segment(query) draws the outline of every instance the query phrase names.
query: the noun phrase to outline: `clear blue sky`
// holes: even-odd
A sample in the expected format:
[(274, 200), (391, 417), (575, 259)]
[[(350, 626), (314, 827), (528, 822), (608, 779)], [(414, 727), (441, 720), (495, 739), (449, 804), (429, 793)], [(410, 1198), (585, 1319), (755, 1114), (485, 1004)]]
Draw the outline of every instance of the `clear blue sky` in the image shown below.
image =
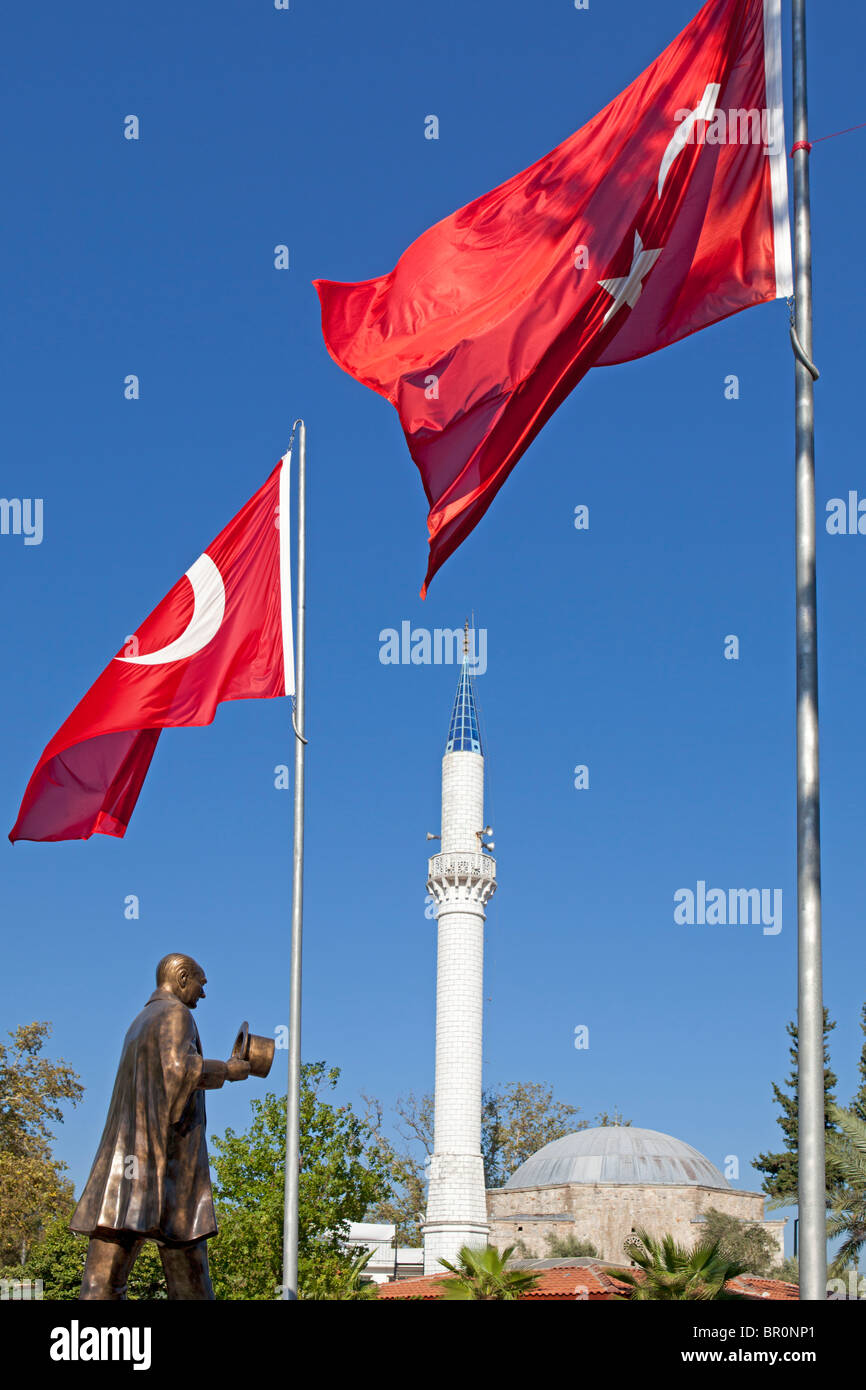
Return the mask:
[[(340, 372), (324, 351), (312, 278), (363, 279), (386, 271), (421, 229), (528, 164), (584, 122), (650, 62), (697, 9), (697, 0), (596, 0), (582, 13), (568, 1), (442, 0), (434, 7), (297, 0), (283, 13), (269, 2), (74, 7), (52, 0), (10, 16), (1, 97), (5, 143), (4, 496), (44, 498), (43, 544), (0, 536), (4, 832), (41, 749), (126, 636), (265, 478), (302, 413), (309, 436), (308, 784), (304, 1056), (342, 1066), (345, 1099), (429, 1090), (433, 1081), (434, 923), (425, 917), (426, 830), (438, 830), (440, 761), (457, 677), (453, 668), (382, 666), (378, 633), (401, 623), (456, 627), (471, 609), (489, 633), (489, 670), (479, 679), (500, 886), (487, 920), (486, 1081), (546, 1080), (588, 1117), (616, 1105), (637, 1124), (677, 1134), (718, 1162), (739, 1155), (742, 1185), (757, 1186), (748, 1160), (780, 1142), (769, 1086), (788, 1072), (786, 1024), (796, 1007), (792, 366), (783, 302), (751, 310), (648, 359), (590, 373), (532, 446), (477, 531), (436, 578), (426, 605), (417, 596), (426, 561), (425, 499), (391, 407)], [(211, 987), (198, 1016), (206, 1052), (224, 1056), (242, 1017), (265, 1034), (287, 1018), (291, 792), (274, 790), (273, 767), (291, 759), (288, 705), (279, 701), (224, 705), (210, 729), (165, 732), (126, 839), (3, 849), (2, 1026), (50, 1018), (56, 1049), (81, 1073), (88, 1094), (60, 1131), (58, 1149), (80, 1185), (98, 1143), (123, 1030), (151, 991), (154, 962), (169, 949), (191, 951), (205, 963)], [(866, 978), (862, 913), (866, 537), (831, 537), (820, 531), (819, 565), (826, 979), (841, 1099), (853, 1092)], [(864, 131), (816, 146), (812, 157), (818, 434), (818, 505), (866, 485), (862, 444)], [(811, 128), (816, 136), (866, 119), (861, 70), (866, 18), (860, 5), (810, 6)], [(702, 879), (712, 886), (782, 888), (783, 930), (675, 926), (672, 894)], [(211, 1132), (244, 1124), (255, 1081), (209, 1099)], [(123, 400), (126, 374), (140, 376), (141, 400)], [(590, 531), (574, 531), (576, 504), (590, 505)], [(273, 269), (275, 244), (290, 246), (291, 269)], [(590, 766), (590, 790), (573, 789), (575, 764)], [(439, 142), (424, 140), (424, 116), (440, 116)], [(140, 116), (140, 140), (122, 138), (127, 114)], [(723, 398), (728, 373), (740, 377), (740, 400)], [(740, 636), (739, 662), (722, 657), (730, 633)], [(139, 895), (140, 919), (124, 919), (126, 895)], [(590, 1049), (573, 1048), (576, 1025), (589, 1026)]]

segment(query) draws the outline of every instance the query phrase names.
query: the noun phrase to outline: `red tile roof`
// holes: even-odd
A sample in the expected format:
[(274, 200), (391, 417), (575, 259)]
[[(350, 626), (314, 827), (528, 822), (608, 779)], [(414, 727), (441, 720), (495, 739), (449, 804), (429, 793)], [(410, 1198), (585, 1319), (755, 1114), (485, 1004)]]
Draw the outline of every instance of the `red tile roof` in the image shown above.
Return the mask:
[[(615, 1294), (627, 1289), (600, 1266), (588, 1266), (576, 1267), (565, 1264), (561, 1266), (538, 1270), (538, 1281), (532, 1289), (523, 1294), (521, 1298), (540, 1301), (608, 1301)], [(444, 1295), (440, 1279), (452, 1280), (452, 1275), (429, 1275), (421, 1278), (379, 1285), (378, 1298), (403, 1299), (442, 1299)]]
[[(629, 1296), (629, 1287), (616, 1278), (614, 1272), (599, 1264), (587, 1264), (580, 1267), (564, 1264), (538, 1270), (538, 1279), (533, 1289), (521, 1295), (521, 1299), (540, 1301), (609, 1301), (617, 1295)], [(429, 1275), (422, 1277), (378, 1285), (378, 1299), (406, 1299), (440, 1300), (445, 1296), (440, 1280), (456, 1277), (451, 1275)], [(743, 1294), (751, 1300), (796, 1301), (800, 1298), (797, 1285), (743, 1274), (727, 1284), (731, 1292)]]
[(727, 1286), (730, 1291), (743, 1293), (751, 1299), (768, 1299), (774, 1301), (799, 1301), (799, 1286), (779, 1280), (767, 1279), (749, 1275), (743, 1275), (729, 1281)]

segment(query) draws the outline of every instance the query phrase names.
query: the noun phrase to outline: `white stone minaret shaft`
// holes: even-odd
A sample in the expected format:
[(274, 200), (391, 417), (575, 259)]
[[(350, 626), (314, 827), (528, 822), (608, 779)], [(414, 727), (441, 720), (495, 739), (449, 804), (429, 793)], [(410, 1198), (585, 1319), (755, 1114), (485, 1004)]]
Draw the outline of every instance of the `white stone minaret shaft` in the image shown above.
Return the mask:
[(441, 851), (429, 860), (428, 888), (437, 904), (438, 965), (437, 978), (434, 1151), (430, 1162), (427, 1212), (424, 1227), (424, 1273), (438, 1272), (441, 1258), (454, 1262), (462, 1245), (486, 1245), (488, 1233), (484, 1176), (481, 1152), (481, 1128), (484, 906), (496, 888), (494, 860), (482, 850), (485, 827), (483, 797), (484, 767), (471, 674), (464, 658), (442, 771)]

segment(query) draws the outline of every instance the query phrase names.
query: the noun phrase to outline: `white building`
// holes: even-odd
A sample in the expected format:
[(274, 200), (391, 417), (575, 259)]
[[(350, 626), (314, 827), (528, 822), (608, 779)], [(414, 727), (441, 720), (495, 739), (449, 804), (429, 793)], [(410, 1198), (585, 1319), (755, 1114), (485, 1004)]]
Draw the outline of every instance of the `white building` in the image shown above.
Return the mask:
[(485, 905), (496, 888), (495, 862), (487, 851), (483, 793), (484, 767), (473, 680), (469, 667), (467, 640), (442, 767), (441, 850), (429, 860), (428, 890), (437, 904), (438, 963), (437, 977), (434, 1150), (430, 1161), (427, 1211), (424, 1226), (424, 1273), (439, 1272), (442, 1258), (454, 1262), (462, 1245), (486, 1245), (489, 1233), (481, 1143), (483, 944)]
[(354, 1251), (369, 1250), (373, 1253), (364, 1271), (364, 1277), (378, 1284), (391, 1281), (417, 1277), (423, 1273), (423, 1252), (421, 1248), (395, 1246), (396, 1226), (392, 1223), (366, 1222), (350, 1222), (346, 1245)]

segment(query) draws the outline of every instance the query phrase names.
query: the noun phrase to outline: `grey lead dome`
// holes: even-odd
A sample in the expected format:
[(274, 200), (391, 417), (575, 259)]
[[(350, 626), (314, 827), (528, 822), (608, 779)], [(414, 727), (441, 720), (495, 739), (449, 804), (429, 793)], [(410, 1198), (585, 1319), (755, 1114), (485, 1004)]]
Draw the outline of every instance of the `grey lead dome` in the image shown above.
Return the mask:
[(629, 1126), (611, 1126), (578, 1131), (548, 1144), (517, 1168), (505, 1184), (508, 1189), (531, 1188), (570, 1183), (615, 1183), (643, 1185), (692, 1185), (729, 1190), (730, 1184), (709, 1160), (691, 1145), (661, 1132)]

